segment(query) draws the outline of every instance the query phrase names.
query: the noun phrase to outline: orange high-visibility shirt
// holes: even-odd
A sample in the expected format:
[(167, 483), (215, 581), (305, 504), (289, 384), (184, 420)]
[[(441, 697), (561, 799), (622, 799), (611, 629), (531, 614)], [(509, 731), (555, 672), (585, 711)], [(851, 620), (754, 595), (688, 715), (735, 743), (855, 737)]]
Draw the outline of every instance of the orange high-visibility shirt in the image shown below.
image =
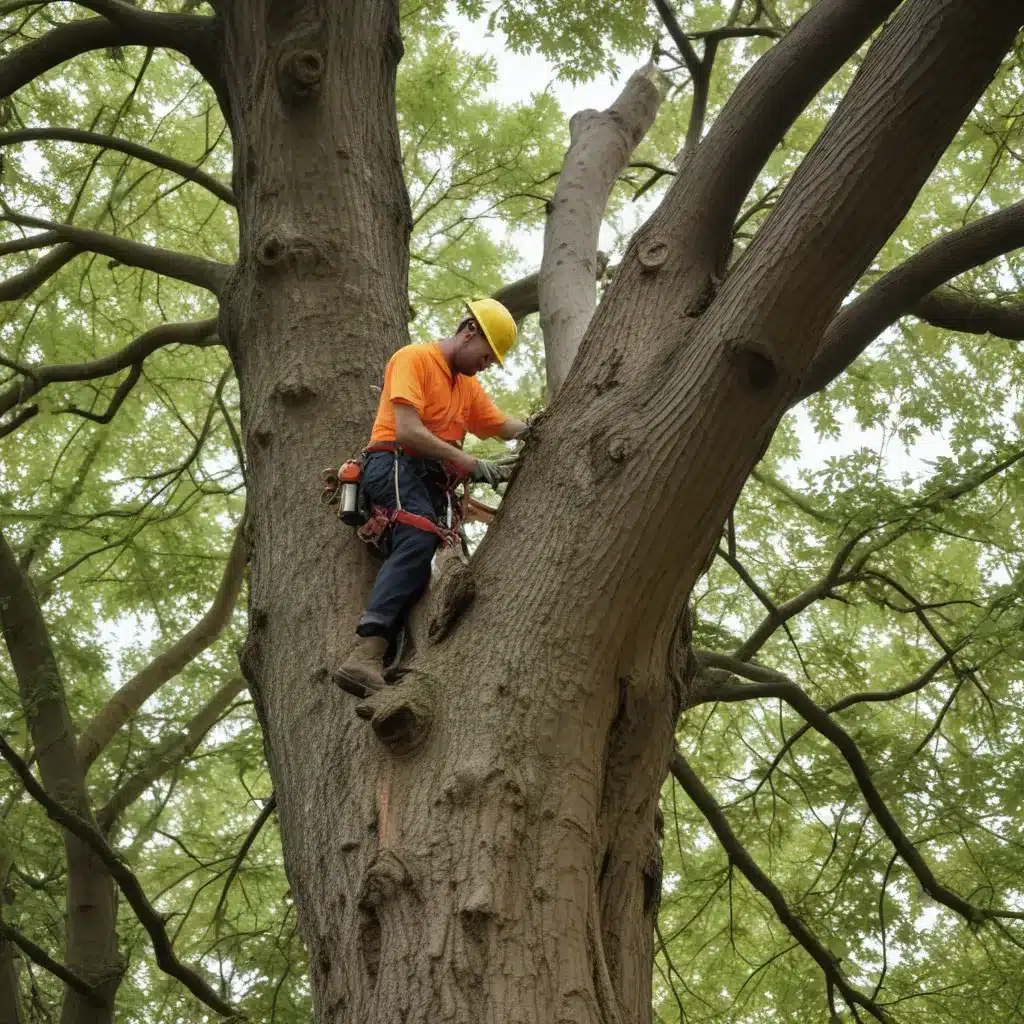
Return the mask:
[(441, 440), (461, 445), (467, 431), (482, 439), (496, 435), (508, 417), (497, 408), (475, 377), (452, 374), (437, 342), (426, 344), (410, 344), (397, 351), (387, 364), (382, 392), (370, 442), (396, 441), (396, 423), (392, 402), (408, 404), (416, 410), (426, 428)]

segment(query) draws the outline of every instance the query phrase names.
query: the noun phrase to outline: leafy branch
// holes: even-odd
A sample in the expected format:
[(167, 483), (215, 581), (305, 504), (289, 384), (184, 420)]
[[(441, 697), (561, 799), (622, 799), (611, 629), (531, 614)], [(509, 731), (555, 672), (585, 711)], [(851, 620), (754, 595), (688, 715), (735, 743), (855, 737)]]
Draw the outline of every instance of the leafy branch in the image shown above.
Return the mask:
[(673, 776), (708, 822), (732, 863), (740, 870), (754, 888), (768, 900), (779, 919), (821, 968), (830, 987), (835, 986), (851, 1007), (860, 1006), (884, 1024), (890, 1024), (892, 1018), (883, 1008), (852, 985), (841, 970), (838, 960), (820, 941), (789, 906), (782, 893), (755, 861), (734, 833), (723, 810), (677, 748), (669, 765)]
[(877, 789), (867, 765), (855, 741), (830, 715), (828, 709), (820, 706), (796, 684), (781, 674), (768, 669), (714, 656), (715, 663), (722, 665), (729, 664), (733, 673), (756, 677), (756, 681), (745, 683), (722, 683), (714, 688), (713, 699), (719, 702), (733, 702), (767, 698), (783, 700), (813, 728), (833, 744), (847, 762), (870, 809), (887, 837), (914, 874), (925, 891), (936, 901), (952, 909), (973, 926), (979, 926), (987, 920), (1001, 918), (1024, 919), (1024, 913), (975, 906), (939, 882), (914, 844), (903, 831)]
[(193, 627), (123, 685), (81, 732), (78, 743), (79, 756), (87, 770), (118, 731), (148, 698), (214, 642), (230, 621), (244, 578), (247, 548), (240, 528), (235, 535), (219, 587), (207, 611)]
[(2, 219), (15, 224), (55, 232), (77, 251), (67, 257), (66, 262), (80, 251), (90, 251), (107, 256), (122, 263), (167, 276), (198, 286), (218, 295), (223, 287), (232, 268), (230, 265), (121, 238), (102, 232), (66, 224), (58, 224), (42, 219), (8, 212)]
[(37, 394), (49, 384), (96, 379), (110, 375), (132, 366), (140, 366), (149, 355), (161, 348), (172, 345), (206, 347), (217, 343), (217, 322), (215, 317), (200, 321), (164, 323), (146, 332), (116, 352), (87, 362), (36, 366), (23, 366), (7, 363), (25, 378), (0, 393), (0, 415)]
[(186, 162), (159, 152), (148, 147), (116, 136), (78, 129), (54, 127), (35, 127), (0, 134), (0, 147), (34, 141), (65, 141), (97, 146), (120, 152), (173, 172), (188, 180), (200, 185), (231, 206), (235, 206), (235, 198), (231, 189), (213, 176)]
[(0, 939), (5, 939), (15, 944), (34, 962), (61, 980), (69, 987), (83, 996), (90, 1004), (99, 1006), (103, 1005), (96, 992), (96, 988), (67, 967), (52, 957), (40, 946), (14, 928), (0, 920)]
[(166, 973), (180, 981), (205, 1004), (223, 1016), (232, 1017), (237, 1015), (236, 1009), (220, 997), (203, 977), (179, 960), (175, 954), (161, 916), (148, 900), (137, 878), (110, 846), (97, 828), (50, 797), (36, 779), (27, 765), (1, 734), (0, 755), (6, 760), (32, 797), (46, 812), (49, 817), (92, 849), (108, 871), (150, 937), (158, 966)]

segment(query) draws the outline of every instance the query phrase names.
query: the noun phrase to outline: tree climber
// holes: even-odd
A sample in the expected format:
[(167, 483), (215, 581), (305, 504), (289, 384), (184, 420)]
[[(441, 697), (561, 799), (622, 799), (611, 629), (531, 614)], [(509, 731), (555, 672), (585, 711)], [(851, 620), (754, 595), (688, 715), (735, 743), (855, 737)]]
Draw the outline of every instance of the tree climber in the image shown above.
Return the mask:
[(382, 666), (385, 653), (403, 618), (429, 583), (432, 558), (449, 526), (451, 492), (456, 483), (464, 479), (495, 485), (509, 479), (514, 460), (492, 461), (473, 457), (461, 449), (467, 431), (482, 439), (496, 436), (508, 441), (524, 435), (528, 425), (499, 411), (475, 376), (495, 363), (501, 365), (517, 337), (516, 323), (506, 308), (496, 300), (485, 299), (466, 304), (470, 315), (459, 324), (453, 336), (434, 343), (406, 345), (393, 355), (386, 367), (383, 389), (362, 469), (362, 491), (385, 529), (373, 540), (386, 556), (358, 625), (356, 645), (335, 676), (344, 688), (375, 690), (383, 687)]

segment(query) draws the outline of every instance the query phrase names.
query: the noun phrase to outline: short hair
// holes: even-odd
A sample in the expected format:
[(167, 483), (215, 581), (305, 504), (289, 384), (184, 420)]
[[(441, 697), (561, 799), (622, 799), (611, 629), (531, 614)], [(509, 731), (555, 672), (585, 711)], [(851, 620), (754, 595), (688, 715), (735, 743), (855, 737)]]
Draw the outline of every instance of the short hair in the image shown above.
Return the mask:
[(454, 334), (458, 335), (471, 324), (476, 328), (480, 328), (476, 317), (470, 316), (463, 319), (458, 325)]

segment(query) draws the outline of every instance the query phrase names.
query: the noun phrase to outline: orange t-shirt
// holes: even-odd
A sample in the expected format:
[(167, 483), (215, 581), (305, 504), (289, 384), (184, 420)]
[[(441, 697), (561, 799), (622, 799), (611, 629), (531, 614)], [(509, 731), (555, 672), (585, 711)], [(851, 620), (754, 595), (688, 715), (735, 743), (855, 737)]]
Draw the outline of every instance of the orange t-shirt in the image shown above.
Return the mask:
[(461, 444), (467, 431), (481, 438), (493, 437), (508, 418), (495, 405), (474, 377), (452, 374), (437, 342), (426, 344), (410, 344), (397, 351), (388, 362), (385, 373), (384, 384), (370, 442), (396, 441), (396, 423), (392, 402), (408, 404), (416, 410), (426, 428), (437, 437), (449, 443)]

